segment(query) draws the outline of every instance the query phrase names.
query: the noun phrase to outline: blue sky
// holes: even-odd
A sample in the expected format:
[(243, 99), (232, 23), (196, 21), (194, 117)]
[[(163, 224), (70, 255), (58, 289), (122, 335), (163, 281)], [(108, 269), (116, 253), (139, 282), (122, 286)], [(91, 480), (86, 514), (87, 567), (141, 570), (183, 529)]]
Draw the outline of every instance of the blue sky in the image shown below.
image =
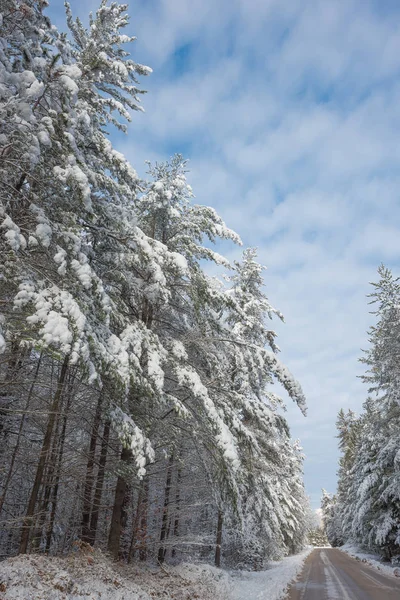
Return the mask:
[[(141, 82), (148, 93), (143, 99), (145, 114), (135, 114), (127, 137), (114, 137), (115, 143), (142, 175), (145, 160), (164, 160), (177, 150), (191, 160), (189, 179), (199, 203), (214, 205), (230, 227), (237, 230), (246, 245), (257, 246), (261, 262), (268, 266), (266, 285), (271, 302), (285, 314), (286, 324), (276, 324), (283, 359), (301, 383), (308, 399), (309, 415), (305, 420), (289, 402), (287, 417), (294, 437), (300, 438), (306, 455), (305, 484), (316, 508), (319, 504), (321, 486), (333, 492), (336, 484), (337, 453), (335, 418), (340, 407), (359, 411), (367, 391), (358, 378), (364, 371), (358, 360), (367, 344), (367, 329), (373, 322), (366, 296), (381, 261), (400, 275), (400, 78), (400, 4), (394, 0), (286, 0), (130, 0), (131, 32), (139, 38), (132, 47), (134, 59), (153, 68), (153, 74)], [(70, 0), (74, 13), (83, 17), (98, 4), (91, 0)], [(62, 0), (50, 0), (49, 13), (63, 30)], [(233, 259), (241, 252), (228, 245), (224, 252)]]

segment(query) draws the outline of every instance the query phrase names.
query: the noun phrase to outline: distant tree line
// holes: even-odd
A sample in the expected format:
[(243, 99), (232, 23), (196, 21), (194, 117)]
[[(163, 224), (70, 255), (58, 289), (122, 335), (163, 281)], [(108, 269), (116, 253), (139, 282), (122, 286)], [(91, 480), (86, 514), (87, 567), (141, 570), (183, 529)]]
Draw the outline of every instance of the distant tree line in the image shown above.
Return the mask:
[(358, 416), (352, 411), (340, 410), (337, 421), (338, 436), (341, 453), (337, 494), (333, 496), (324, 491), (322, 502), (326, 532), (331, 545), (339, 546), (345, 543), (354, 543), (364, 548), (380, 553), (384, 558), (393, 560), (400, 555), (400, 282), (383, 264), (378, 270), (380, 280), (373, 284), (374, 290), (370, 297), (375, 308), (376, 324), (369, 329), (369, 346), (361, 360), (368, 368), (363, 380), (368, 384), (369, 394), (363, 406), (363, 412)]

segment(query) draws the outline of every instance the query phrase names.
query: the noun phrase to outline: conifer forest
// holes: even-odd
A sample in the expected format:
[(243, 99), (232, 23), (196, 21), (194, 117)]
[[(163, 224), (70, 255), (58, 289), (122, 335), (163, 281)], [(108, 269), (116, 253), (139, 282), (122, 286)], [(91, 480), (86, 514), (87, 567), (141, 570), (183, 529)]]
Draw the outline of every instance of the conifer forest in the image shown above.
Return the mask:
[(180, 154), (148, 166), (148, 177), (144, 181), (109, 139), (112, 131), (130, 132), (127, 125), (142, 109), (143, 86), (151, 68), (135, 63), (124, 48), (132, 41), (126, 5), (104, 0), (86, 27), (65, 3), (67, 33), (58, 31), (46, 15), (47, 0), (0, 0), (0, 436), (0, 558), (29, 553), (66, 554), (78, 544), (95, 546), (123, 561), (177, 562), (192, 559), (237, 567), (261, 567), (265, 560), (297, 552), (304, 545), (310, 517), (303, 481), (301, 448), (291, 438), (274, 382), (306, 413), (303, 390), (281, 360), (271, 320), (284, 318), (265, 296), (263, 273), (255, 248), (244, 248), (241, 260), (230, 262), (214, 249), (223, 240), (241, 246), (240, 236), (226, 226), (213, 207), (195, 203), (186, 161)]
[(323, 491), (322, 506), (327, 535), (332, 546), (341, 546), (346, 543), (355, 543), (360, 547), (379, 554), (384, 558), (398, 564), (400, 560), (400, 408), (399, 386), (400, 366), (399, 360), (400, 340), (400, 279), (395, 277), (389, 269), (382, 265), (378, 269), (379, 281), (372, 284), (373, 290), (369, 296), (375, 322), (369, 331), (369, 345), (360, 359), (366, 366), (366, 373), (363, 379), (369, 392), (360, 415), (356, 415), (352, 410), (340, 410), (337, 419), (338, 440), (341, 453), (339, 464), (337, 493), (333, 495)]
[[(151, 68), (135, 61), (134, 6), (111, 0), (98, 0), (97, 9), (80, 19), (73, 4), (58, 2), (64, 27), (49, 9), (53, 0), (0, 0), (0, 595), (11, 587), (18, 565), (41, 559), (52, 568), (72, 556), (96, 557), (98, 570), (118, 568), (173, 577), (169, 568), (208, 569), (221, 591), (165, 597), (212, 600), (281, 600), (314, 546), (314, 559), (343, 556), (336, 548), (356, 547), (400, 567), (400, 277), (382, 263), (364, 305), (370, 326), (366, 345), (354, 360), (366, 395), (360, 414), (350, 408), (352, 391), (333, 399), (321, 370), (319, 387), (307, 381), (307, 370), (319, 370), (298, 349), (303, 342), (311, 353), (313, 332), (298, 318), (297, 351), (281, 360), (276, 330), (282, 331), (283, 314), (274, 305), (274, 285), (269, 282), (261, 250), (242, 232), (248, 247), (211, 204), (213, 200), (191, 188), (191, 161), (179, 152), (140, 164), (132, 164), (121, 151), (121, 139), (132, 140), (147, 103), (146, 84), (154, 75)], [(307, 416), (306, 394), (312, 411), (335, 404), (338, 447), (337, 490), (322, 491), (321, 521), (311, 506), (320, 493), (308, 495), (304, 484), (304, 451), (291, 432), (292, 421)], [(223, 596), (221, 579), (274, 568), (272, 561), (285, 565), (271, 577), (268, 595), (262, 596), (255, 578), (250, 593), (244, 587)], [(280, 291), (302, 304), (298, 290), (310, 284), (305, 280), (294, 290), (282, 275)], [(284, 230), (293, 210), (278, 202), (279, 231)], [(312, 241), (316, 235), (330, 237), (311, 225), (304, 243), (313, 260)], [(140, 595), (141, 591), (114, 598), (136, 600), (163, 595)], [(320, 444), (325, 444), (323, 419), (317, 416), (310, 430), (321, 425)], [(329, 298), (330, 273), (326, 275), (326, 298), (311, 300), (316, 306)], [(41, 595), (26, 597), (49, 600), (82, 597)], [(81, 598), (110, 600), (102, 591)], [(346, 348), (338, 349), (342, 366), (347, 359)], [(304, 218), (314, 218), (305, 201)], [(326, 582), (327, 593), (339, 583)], [(12, 573), (2, 580), (1, 567)], [(319, 401), (312, 405), (309, 389)], [(280, 588), (271, 586), (286, 576)], [(323, 333), (329, 323), (317, 324)]]

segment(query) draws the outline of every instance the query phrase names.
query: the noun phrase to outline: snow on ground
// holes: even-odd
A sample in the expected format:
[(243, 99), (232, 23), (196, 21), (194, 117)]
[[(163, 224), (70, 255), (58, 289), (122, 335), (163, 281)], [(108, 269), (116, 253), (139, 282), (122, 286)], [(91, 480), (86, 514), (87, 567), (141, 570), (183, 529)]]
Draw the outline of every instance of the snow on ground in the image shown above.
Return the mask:
[(183, 564), (176, 567), (154, 568), (132, 565), (113, 564), (99, 552), (87, 554), (76, 553), (66, 558), (31, 555), (15, 557), (0, 563), (0, 600), (150, 600), (157, 598), (180, 600), (227, 600), (229, 587), (228, 576), (225, 572), (206, 565)]
[(395, 566), (388, 563), (383, 563), (379, 555), (368, 553), (357, 547), (350, 544), (346, 544), (338, 548), (338, 549), (348, 554), (357, 560), (368, 563), (371, 566), (381, 571), (386, 574), (398, 577), (400, 577), (400, 568)]
[(267, 570), (258, 572), (236, 571), (229, 572), (206, 565), (184, 564), (174, 567), (167, 565), (161, 568), (152, 568), (137, 564), (129, 565), (113, 563), (97, 550), (93, 552), (76, 552), (65, 558), (39, 555), (27, 555), (10, 558), (0, 563), (0, 600), (152, 600), (157, 598), (180, 600), (281, 600), (285, 596), (288, 586), (301, 570), (305, 559), (313, 548), (309, 548), (300, 554), (285, 558), (282, 562), (271, 563)]
[(246, 572), (240, 571), (231, 573), (231, 577), (233, 590), (231, 591), (230, 600), (280, 600), (285, 597), (289, 584), (293, 581), (303, 568), (303, 563), (313, 549), (309, 547), (300, 554), (288, 557), (277, 563), (270, 563), (270, 568), (264, 571), (256, 572)]

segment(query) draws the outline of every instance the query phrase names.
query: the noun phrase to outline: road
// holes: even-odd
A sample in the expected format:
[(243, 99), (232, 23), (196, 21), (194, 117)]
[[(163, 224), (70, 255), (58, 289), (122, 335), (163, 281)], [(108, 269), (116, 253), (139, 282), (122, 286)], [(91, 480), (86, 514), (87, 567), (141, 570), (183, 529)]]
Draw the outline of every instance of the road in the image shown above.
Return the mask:
[(337, 549), (325, 548), (323, 549), (315, 549), (306, 560), (303, 570), (297, 582), (290, 588), (288, 600), (400, 600), (400, 579), (380, 573), (377, 569), (370, 567), (363, 563), (354, 559)]

